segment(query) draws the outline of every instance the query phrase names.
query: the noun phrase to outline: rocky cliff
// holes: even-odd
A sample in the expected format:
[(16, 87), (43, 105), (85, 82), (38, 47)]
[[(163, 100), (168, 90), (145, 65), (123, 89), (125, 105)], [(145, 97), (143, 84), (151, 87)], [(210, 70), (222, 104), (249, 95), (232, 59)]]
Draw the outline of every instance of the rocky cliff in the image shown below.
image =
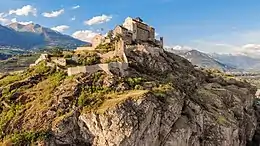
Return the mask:
[(24, 145), (29, 144), (52, 146), (61, 145), (125, 146), (233, 146), (244, 146), (257, 144), (257, 118), (254, 106), (256, 88), (246, 82), (238, 81), (232, 78), (224, 77), (209, 71), (196, 69), (186, 60), (176, 55), (154, 48), (144, 48), (143, 50), (135, 49), (127, 52), (130, 67), (126, 76), (121, 77), (115, 69), (114, 76), (109, 76), (102, 72), (91, 74), (84, 74), (68, 77), (63, 73), (47, 67), (42, 63), (20, 75), (5, 75), (0, 78), (1, 96), (0, 135), (4, 144)]

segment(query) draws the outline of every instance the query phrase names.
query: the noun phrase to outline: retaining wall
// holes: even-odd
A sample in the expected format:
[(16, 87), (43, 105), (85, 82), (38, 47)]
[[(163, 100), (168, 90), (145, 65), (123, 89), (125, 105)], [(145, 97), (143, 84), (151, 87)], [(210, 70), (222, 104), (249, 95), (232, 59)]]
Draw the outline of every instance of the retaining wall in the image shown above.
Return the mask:
[(111, 70), (114, 70), (116, 68), (120, 70), (120, 74), (123, 76), (125, 75), (125, 71), (128, 67), (128, 64), (127, 63), (115, 62), (110, 62), (112, 63), (104, 64), (99, 64), (88, 66), (80, 66), (76, 67), (68, 68), (68, 76), (77, 75), (75, 74), (84, 73), (90, 73), (90, 74), (94, 73), (98, 71), (105, 71), (107, 74), (112, 75)]

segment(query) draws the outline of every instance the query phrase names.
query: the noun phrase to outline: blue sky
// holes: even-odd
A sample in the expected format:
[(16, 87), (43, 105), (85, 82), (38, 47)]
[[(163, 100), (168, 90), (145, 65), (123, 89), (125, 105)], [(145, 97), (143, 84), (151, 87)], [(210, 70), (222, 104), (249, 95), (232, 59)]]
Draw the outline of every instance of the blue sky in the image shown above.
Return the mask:
[[(26, 22), (30, 21), (61, 31), (63, 33), (85, 39), (88, 39), (96, 33), (102, 28), (104, 29), (103, 33), (110, 29), (113, 29), (116, 24), (121, 24), (127, 16), (135, 17), (140, 16), (147, 23), (155, 27), (157, 33), (165, 38), (165, 45), (173, 47), (177, 45), (187, 48), (191, 47), (206, 52), (232, 53), (236, 52), (260, 50), (260, 0), (108, 0), (45, 0), (0, 0), (0, 23), (10, 23), (15, 21), (20, 22)], [(91, 18), (93, 23), (88, 23)], [(96, 17), (95, 21), (92, 20)]]

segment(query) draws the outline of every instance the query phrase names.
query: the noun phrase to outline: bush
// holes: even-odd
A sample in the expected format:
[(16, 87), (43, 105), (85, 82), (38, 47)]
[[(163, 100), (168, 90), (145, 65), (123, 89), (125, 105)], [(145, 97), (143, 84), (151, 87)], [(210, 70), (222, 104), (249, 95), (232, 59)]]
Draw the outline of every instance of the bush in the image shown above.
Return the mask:
[(51, 69), (51, 68), (47, 66), (45, 62), (41, 62), (41, 63), (37, 65), (32, 68), (29, 68), (28, 70), (29, 74), (27, 74), (31, 76), (38, 75), (42, 75), (49, 72)]
[(118, 62), (123, 62), (123, 60), (119, 57), (112, 57), (114, 58), (110, 58), (103, 61), (105, 63)]
[(105, 43), (107, 44), (102, 44), (98, 45), (95, 49), (99, 52), (102, 53), (106, 53), (112, 51), (116, 50), (115, 49), (115, 47), (113, 43)]
[(81, 65), (87, 66), (88, 65), (92, 65), (100, 63), (100, 58), (98, 54), (97, 53), (89, 52), (84, 53), (86, 54), (81, 54), (78, 59), (77, 63)]
[(128, 84), (131, 88), (135, 88), (136, 85), (141, 85), (142, 82), (144, 82), (144, 79), (140, 77), (137, 77), (133, 78), (128, 78), (124, 81), (128, 83)]
[(0, 80), (0, 86), (5, 86), (14, 82), (17, 81), (21, 80), (23, 77), (22, 76), (18, 74), (13, 74), (15, 75), (11, 75), (7, 76), (4, 78)]
[(42, 132), (25, 132), (14, 134), (11, 138), (12, 143), (15, 145), (28, 145), (32, 144), (38, 140), (44, 140), (49, 138), (50, 136), (50, 132), (40, 131)]

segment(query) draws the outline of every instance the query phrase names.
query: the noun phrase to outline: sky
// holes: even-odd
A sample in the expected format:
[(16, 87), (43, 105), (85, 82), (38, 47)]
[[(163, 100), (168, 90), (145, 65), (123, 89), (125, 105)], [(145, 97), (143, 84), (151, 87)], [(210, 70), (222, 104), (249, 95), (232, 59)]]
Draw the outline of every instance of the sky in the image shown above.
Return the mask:
[(188, 48), (197, 49), (204, 52), (214, 53), (239, 53), (243, 52), (250, 53), (260, 53), (260, 0), (108, 0), (19, 0), (0, 0), (0, 24), (4, 25), (15, 22), (26, 24), (33, 22), (60, 32), (83, 40), (88, 41), (96, 34), (101, 33), (105, 34), (108, 30), (112, 29), (118, 24), (122, 24), (126, 17), (141, 17), (147, 23), (154, 27), (158, 36), (164, 37), (166, 47), (181, 48)]

